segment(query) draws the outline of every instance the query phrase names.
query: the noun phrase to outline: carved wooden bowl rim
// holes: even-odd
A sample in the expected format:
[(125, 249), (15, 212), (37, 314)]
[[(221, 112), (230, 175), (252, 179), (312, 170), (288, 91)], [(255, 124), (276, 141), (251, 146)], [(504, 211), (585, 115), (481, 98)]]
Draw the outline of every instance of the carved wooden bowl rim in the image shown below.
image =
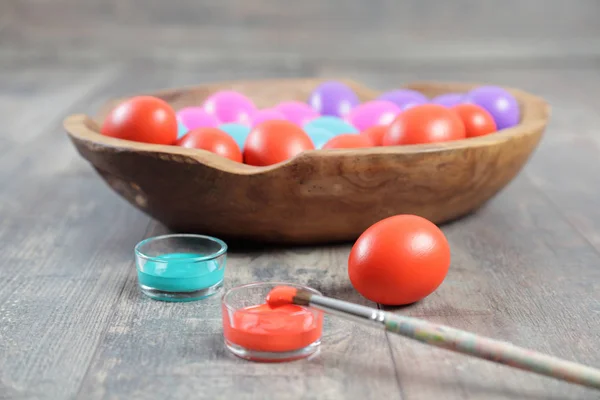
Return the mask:
[[(100, 132), (100, 122), (102, 114), (95, 120), (86, 114), (76, 114), (68, 116), (64, 121), (64, 128), (70, 136), (83, 142), (92, 151), (129, 151), (168, 158), (174, 161), (193, 164), (198, 163), (232, 174), (243, 175), (263, 174), (282, 168), (290, 167), (297, 164), (312, 163), (342, 157), (360, 157), (426, 153), (440, 153), (478, 147), (494, 146), (521, 136), (532, 134), (544, 129), (550, 114), (550, 108), (547, 102), (539, 97), (515, 88), (504, 87), (515, 96), (521, 108), (521, 120), (518, 125), (484, 136), (440, 143), (377, 147), (354, 149), (323, 149), (306, 151), (293, 158), (271, 166), (259, 167), (238, 163), (204, 150), (137, 142), (104, 136)], [(150, 94), (168, 101), (187, 91), (202, 89), (215, 91), (221, 88), (231, 88), (248, 83), (258, 86), (263, 85), (294, 84), (315, 86), (325, 79), (289, 79), (279, 80), (238, 81), (208, 84), (160, 91)], [(419, 91), (431, 96), (452, 92), (465, 92), (482, 84), (470, 83), (428, 82), (415, 82), (401, 87)], [(370, 89), (351, 80), (341, 79), (355, 89), (362, 100), (376, 98), (381, 92)], [(116, 99), (111, 101), (104, 107), (105, 111), (119, 102), (124, 99)]]

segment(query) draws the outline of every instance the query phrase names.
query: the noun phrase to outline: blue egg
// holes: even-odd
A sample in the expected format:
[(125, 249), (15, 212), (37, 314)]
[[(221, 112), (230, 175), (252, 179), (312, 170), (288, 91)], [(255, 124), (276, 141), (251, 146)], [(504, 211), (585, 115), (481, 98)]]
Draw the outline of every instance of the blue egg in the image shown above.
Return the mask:
[(305, 131), (312, 141), (316, 149), (321, 149), (327, 141), (336, 136), (335, 134), (325, 129), (317, 127), (305, 126)]
[(243, 151), (244, 146), (246, 139), (250, 132), (251, 128), (247, 126), (241, 124), (233, 123), (227, 123), (219, 126), (218, 128), (230, 135), (236, 142), (241, 150)]
[(353, 126), (347, 122), (342, 119), (337, 117), (327, 116), (321, 116), (310, 121), (304, 125), (304, 129), (307, 131), (314, 128), (319, 128), (327, 130), (335, 135), (353, 133), (359, 133), (359, 131)]
[(189, 131), (187, 127), (180, 121), (178, 119), (178, 139), (182, 137)]

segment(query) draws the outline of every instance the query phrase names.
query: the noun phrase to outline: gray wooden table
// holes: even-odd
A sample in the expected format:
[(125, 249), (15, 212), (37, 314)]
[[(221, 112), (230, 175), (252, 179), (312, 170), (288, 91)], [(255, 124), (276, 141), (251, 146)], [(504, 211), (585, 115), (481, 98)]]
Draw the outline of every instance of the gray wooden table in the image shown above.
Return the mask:
[[(137, 0), (3, 0), (0, 9), (0, 399), (345, 399), (567, 399), (598, 399), (599, 393), (425, 346), (333, 318), (327, 318), (321, 354), (314, 359), (279, 365), (248, 363), (229, 355), (223, 347), (218, 296), (199, 303), (171, 304), (148, 300), (137, 291), (132, 247), (142, 239), (165, 231), (113, 193), (77, 154), (60, 127), (68, 113), (92, 113), (109, 97), (215, 80), (313, 76), (354, 78), (381, 89), (417, 79), (476, 81), (520, 87), (547, 98), (554, 110), (551, 123), (540, 147), (519, 177), (476, 214), (442, 227), (452, 246), (452, 267), (444, 284), (426, 300), (395, 312), (429, 319), (600, 367), (600, 26), (597, 22), (600, 4), (593, 0), (480, 1), (290, 0), (151, 1)], [(260, 280), (284, 280), (309, 284), (334, 297), (371, 305), (352, 290), (345, 270), (350, 244), (309, 248), (231, 249), (225, 286)]]

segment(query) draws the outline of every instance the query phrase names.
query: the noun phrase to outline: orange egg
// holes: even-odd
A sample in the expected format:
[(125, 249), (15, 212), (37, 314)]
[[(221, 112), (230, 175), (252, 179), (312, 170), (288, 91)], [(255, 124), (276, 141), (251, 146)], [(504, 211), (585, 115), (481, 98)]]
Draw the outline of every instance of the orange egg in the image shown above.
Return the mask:
[(487, 110), (480, 106), (474, 104), (467, 103), (454, 106), (450, 109), (456, 112), (463, 122), (465, 127), (466, 137), (472, 137), (483, 136), (497, 131), (497, 127), (494, 118)]
[(278, 163), (294, 157), (304, 151), (314, 149), (314, 144), (308, 135), (298, 126), (288, 121), (278, 120), (270, 120), (261, 123), (254, 128), (249, 134), (244, 145), (244, 159), (247, 164), (258, 166), (265, 166)]
[(242, 162), (242, 154), (235, 140), (225, 132), (219, 129), (210, 127), (198, 128), (190, 131), (178, 140), (176, 144), (182, 147), (191, 148), (203, 149), (214, 153), (237, 162)]
[(400, 113), (390, 125), (383, 137), (383, 145), (387, 146), (432, 143), (464, 139), (466, 138), (465, 128), (461, 119), (458, 114), (445, 106), (434, 104), (423, 104), (407, 109)]
[(373, 145), (378, 146), (383, 146), (383, 137), (389, 127), (386, 125), (377, 125), (369, 128), (361, 132), (361, 135), (365, 135), (370, 138)]
[(174, 143), (177, 138), (178, 130), (178, 125), (175, 111), (171, 107), (168, 103), (161, 99), (150, 96), (136, 96), (124, 101), (111, 110), (103, 122), (101, 129), (102, 134), (108, 136), (133, 141), (149, 143), (170, 145)]
[(321, 148), (326, 149), (331, 149), (354, 148), (359, 148), (372, 147), (373, 145), (372, 141), (368, 136), (359, 134), (343, 134), (333, 137)]
[(436, 290), (446, 277), (450, 264), (450, 247), (443, 233), (435, 224), (424, 218), (413, 215), (397, 215), (380, 221), (368, 228), (358, 239), (351, 250), (348, 262), (348, 272), (351, 283), (360, 294), (371, 301), (387, 305), (405, 305), (421, 300)]

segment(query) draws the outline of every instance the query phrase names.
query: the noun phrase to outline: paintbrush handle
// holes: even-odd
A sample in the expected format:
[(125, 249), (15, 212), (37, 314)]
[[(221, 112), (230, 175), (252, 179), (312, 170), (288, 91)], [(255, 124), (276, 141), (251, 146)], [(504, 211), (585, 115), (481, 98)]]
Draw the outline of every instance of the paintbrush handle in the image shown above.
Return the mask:
[(386, 312), (384, 325), (386, 330), (424, 343), (521, 369), (577, 384), (594, 388), (600, 389), (600, 370), (533, 351), (521, 348), (506, 342), (499, 341), (480, 336), (464, 331), (428, 322), (414, 318), (402, 316)]
[(295, 304), (308, 305), (326, 312), (359, 322), (374, 325), (394, 333), (434, 346), (483, 359), (577, 384), (593, 388), (600, 389), (600, 370), (540, 353), (518, 347), (512, 344), (480, 336), (464, 331), (410, 317), (403, 316), (364, 306), (305, 292), (302, 296), (297, 296), (300, 301)]

